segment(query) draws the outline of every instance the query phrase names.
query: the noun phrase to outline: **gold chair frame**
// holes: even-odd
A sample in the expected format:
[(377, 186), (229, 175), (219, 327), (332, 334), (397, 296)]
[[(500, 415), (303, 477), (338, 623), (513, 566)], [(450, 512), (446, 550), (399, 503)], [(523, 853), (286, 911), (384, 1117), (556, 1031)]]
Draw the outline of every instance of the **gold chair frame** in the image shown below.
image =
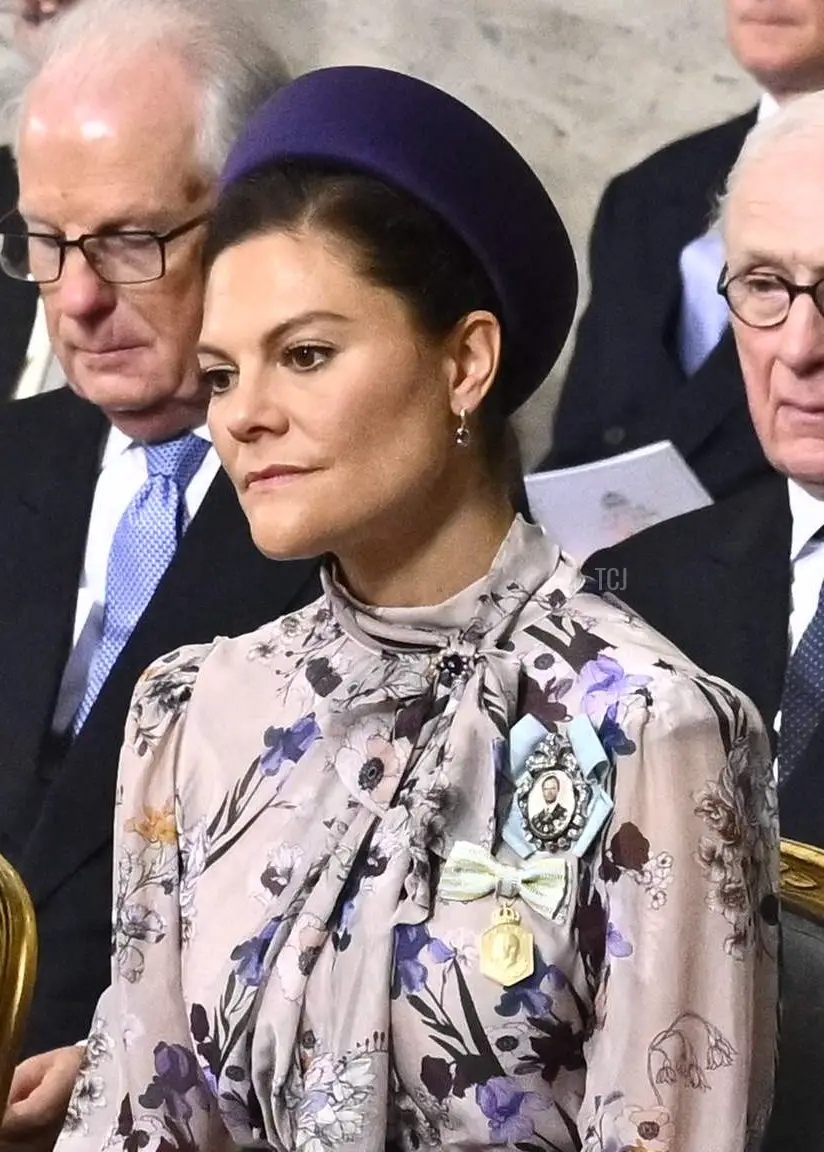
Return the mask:
[(36, 975), (37, 955), (37, 935), (35, 915), (31, 900), (25, 886), (17, 873), (4, 858), (0, 855), (0, 1119), (4, 1114), (13, 1073), (29, 1009)]
[(792, 911), (824, 924), (824, 850), (793, 840), (781, 839), (781, 895), (783, 903)]

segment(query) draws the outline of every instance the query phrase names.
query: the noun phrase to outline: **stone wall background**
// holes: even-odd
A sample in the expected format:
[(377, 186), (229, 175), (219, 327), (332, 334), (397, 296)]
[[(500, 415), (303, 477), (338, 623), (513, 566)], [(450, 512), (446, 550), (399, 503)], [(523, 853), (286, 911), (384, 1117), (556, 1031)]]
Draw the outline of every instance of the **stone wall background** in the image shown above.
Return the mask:
[[(725, 49), (723, 25), (723, 0), (244, 0), (258, 7), (294, 70), (343, 63), (379, 64), (405, 70), (445, 87), (483, 113), (519, 147), (545, 180), (572, 234), (583, 279), (586, 272), (586, 238), (598, 198), (609, 178), (670, 139), (733, 115), (755, 102), (756, 89)], [(526, 464), (534, 463), (549, 443), (552, 411), (561, 371), (557, 371), (519, 415), (518, 424)], [(7, 52), (0, 56), (0, 97), (12, 63)]]

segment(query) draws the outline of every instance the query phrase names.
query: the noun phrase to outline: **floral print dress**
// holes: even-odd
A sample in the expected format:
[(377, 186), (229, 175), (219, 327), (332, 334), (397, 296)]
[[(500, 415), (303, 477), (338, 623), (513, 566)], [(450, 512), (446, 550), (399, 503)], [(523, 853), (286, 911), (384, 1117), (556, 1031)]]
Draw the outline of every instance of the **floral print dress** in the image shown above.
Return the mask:
[[(590, 592), (578, 570), (537, 528), (517, 519), (487, 577), (442, 605), (418, 609), (370, 609), (353, 601), (328, 572), (319, 602), (247, 636), (179, 650), (150, 667), (135, 692), (121, 760), (117, 809), (112, 983), (100, 1003), (58, 1150), (179, 1150), (266, 1146), (285, 1152), (518, 1149), (522, 1152), (729, 1152), (757, 1148), (771, 1102), (775, 1042), (777, 827), (768, 741), (752, 705), (722, 682), (705, 676), (625, 607)], [(540, 852), (523, 861), (500, 836), (514, 799), (506, 781), (510, 732), (525, 715), (562, 736), (575, 717), (587, 717), (608, 757), (612, 811), (585, 852)], [(516, 899), (517, 913), (534, 940), (531, 974), (507, 986), (483, 973), (480, 952), (501, 891), (457, 902), (442, 891), (448, 860), (461, 843), (513, 869), (554, 855), (568, 886), (553, 916)]]

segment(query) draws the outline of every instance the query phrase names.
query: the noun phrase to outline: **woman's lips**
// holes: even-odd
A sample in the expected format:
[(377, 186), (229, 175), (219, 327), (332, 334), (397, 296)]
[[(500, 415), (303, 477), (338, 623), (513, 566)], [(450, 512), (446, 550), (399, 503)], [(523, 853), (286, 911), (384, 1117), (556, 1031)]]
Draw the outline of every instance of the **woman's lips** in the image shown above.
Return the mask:
[(285, 465), (273, 465), (261, 470), (248, 472), (244, 479), (244, 490), (261, 490), (277, 488), (295, 481), (317, 470), (308, 469)]

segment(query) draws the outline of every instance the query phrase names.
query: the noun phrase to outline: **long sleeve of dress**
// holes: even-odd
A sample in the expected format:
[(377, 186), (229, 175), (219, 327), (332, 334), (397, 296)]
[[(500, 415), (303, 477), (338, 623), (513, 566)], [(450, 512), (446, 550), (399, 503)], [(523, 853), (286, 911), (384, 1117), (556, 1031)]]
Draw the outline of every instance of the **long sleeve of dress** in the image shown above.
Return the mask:
[[(767, 1118), (774, 1068), (775, 1012), (759, 1013), (757, 1005), (775, 1004), (777, 947), (776, 906), (777, 823), (770, 754), (762, 724), (749, 703), (719, 683), (699, 678), (673, 677), (671, 689), (659, 688), (652, 700), (627, 709), (617, 759), (614, 815), (594, 882), (579, 911), (580, 946), (592, 973), (597, 972), (595, 1027), (586, 1046), (586, 1094), (578, 1120), (584, 1152), (630, 1148), (653, 1152), (740, 1152), (757, 1148)], [(605, 956), (602, 926), (608, 922)]]
[(99, 1152), (100, 1148), (153, 1149), (220, 1149), (228, 1140), (195, 1054), (180, 980), (185, 929), (181, 913), (181, 872), (187, 846), (178, 820), (181, 800), (176, 780), (186, 707), (204, 649), (189, 648), (151, 667), (138, 685), (130, 709), (121, 757), (114, 831), (114, 889), (112, 982), (99, 1001), (81, 1072), (58, 1146), (59, 1152)]

